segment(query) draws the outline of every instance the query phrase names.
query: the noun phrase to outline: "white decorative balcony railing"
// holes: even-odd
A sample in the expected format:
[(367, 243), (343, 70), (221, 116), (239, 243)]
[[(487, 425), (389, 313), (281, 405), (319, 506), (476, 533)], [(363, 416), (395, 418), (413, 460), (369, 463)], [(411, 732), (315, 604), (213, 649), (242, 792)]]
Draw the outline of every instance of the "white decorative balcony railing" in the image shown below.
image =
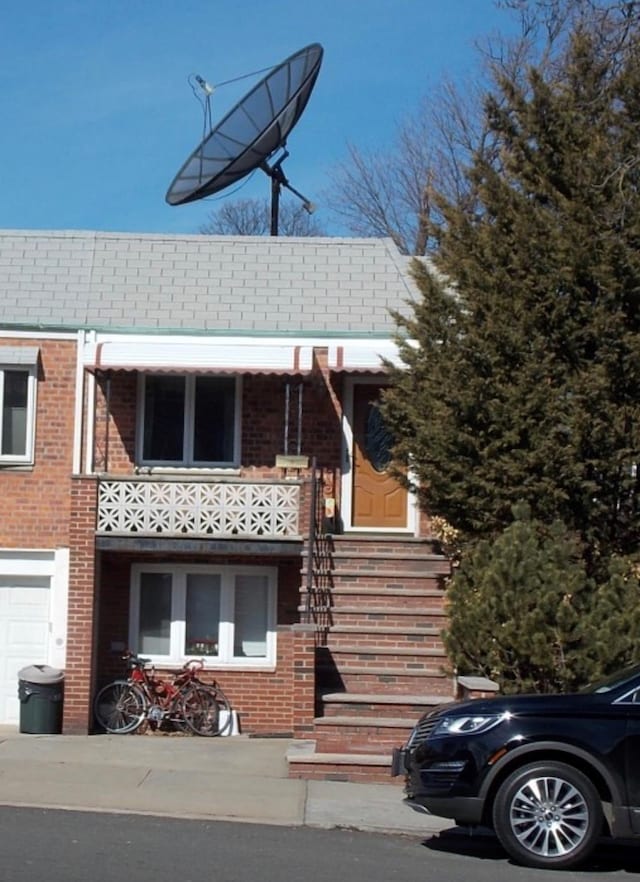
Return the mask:
[(300, 485), (291, 483), (224, 481), (220, 482), (146, 479), (102, 480), (99, 486), (97, 533), (111, 535), (215, 537), (291, 537), (299, 535)]

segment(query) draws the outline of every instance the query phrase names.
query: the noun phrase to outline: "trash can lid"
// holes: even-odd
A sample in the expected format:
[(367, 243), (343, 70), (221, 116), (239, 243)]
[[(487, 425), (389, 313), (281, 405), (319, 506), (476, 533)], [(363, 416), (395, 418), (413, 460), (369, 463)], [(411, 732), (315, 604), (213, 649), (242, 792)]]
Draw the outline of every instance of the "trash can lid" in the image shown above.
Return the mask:
[(42, 684), (47, 684), (58, 683), (64, 679), (64, 672), (53, 667), (44, 665), (32, 665), (22, 668), (18, 673), (18, 679), (33, 683)]

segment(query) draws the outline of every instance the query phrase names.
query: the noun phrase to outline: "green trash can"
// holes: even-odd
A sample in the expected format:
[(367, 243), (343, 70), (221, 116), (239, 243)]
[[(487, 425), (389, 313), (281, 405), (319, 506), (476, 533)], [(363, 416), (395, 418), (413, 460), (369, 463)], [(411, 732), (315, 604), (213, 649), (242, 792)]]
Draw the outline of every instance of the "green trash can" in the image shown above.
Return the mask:
[(47, 665), (32, 665), (21, 669), (18, 673), (18, 695), (20, 702), (19, 732), (31, 734), (60, 734), (62, 730), (64, 675), (62, 671)]

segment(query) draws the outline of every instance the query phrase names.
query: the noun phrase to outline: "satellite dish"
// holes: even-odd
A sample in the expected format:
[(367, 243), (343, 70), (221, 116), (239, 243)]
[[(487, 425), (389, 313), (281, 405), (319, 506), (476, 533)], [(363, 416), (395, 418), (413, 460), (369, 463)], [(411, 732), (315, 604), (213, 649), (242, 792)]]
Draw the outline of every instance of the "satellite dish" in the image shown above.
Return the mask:
[[(166, 201), (171, 205), (181, 205), (204, 198), (222, 190), (259, 168), (271, 176), (275, 210), (272, 202), (272, 235), (277, 234), (277, 196), (281, 186), (285, 186), (301, 198), (307, 210), (312, 211), (311, 203), (290, 186), (281, 169), (281, 164), (288, 154), (285, 150), (286, 140), (304, 110), (318, 75), (323, 55), (323, 47), (315, 42), (297, 52), (275, 67), (233, 107), (231, 111), (212, 129), (186, 161), (175, 177), (166, 194)], [(285, 153), (273, 167), (267, 165), (267, 160), (281, 147)]]

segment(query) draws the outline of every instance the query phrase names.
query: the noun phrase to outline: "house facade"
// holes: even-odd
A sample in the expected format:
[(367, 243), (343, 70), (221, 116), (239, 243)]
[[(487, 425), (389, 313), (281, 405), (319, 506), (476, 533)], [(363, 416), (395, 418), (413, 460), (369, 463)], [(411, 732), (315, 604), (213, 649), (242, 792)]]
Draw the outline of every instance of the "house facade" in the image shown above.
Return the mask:
[(290, 759), (292, 774), (374, 779), (385, 775), (390, 747), (404, 737), (423, 708), (451, 698), (454, 688), (439, 635), (444, 621), (443, 584), (448, 568), (412, 498), (387, 474), (389, 439), (376, 404), (385, 376), (384, 359), (397, 359), (391, 310), (404, 313), (417, 295), (405, 260), (388, 239), (299, 239), (6, 231), (0, 233), (0, 488), (0, 724), (18, 722), (17, 671), (25, 664), (46, 663), (65, 670), (64, 732), (93, 732), (92, 697), (103, 683), (123, 672), (122, 652), (130, 648), (168, 672), (193, 657), (205, 659), (205, 676), (221, 682), (245, 733), (295, 735), (309, 744)]

